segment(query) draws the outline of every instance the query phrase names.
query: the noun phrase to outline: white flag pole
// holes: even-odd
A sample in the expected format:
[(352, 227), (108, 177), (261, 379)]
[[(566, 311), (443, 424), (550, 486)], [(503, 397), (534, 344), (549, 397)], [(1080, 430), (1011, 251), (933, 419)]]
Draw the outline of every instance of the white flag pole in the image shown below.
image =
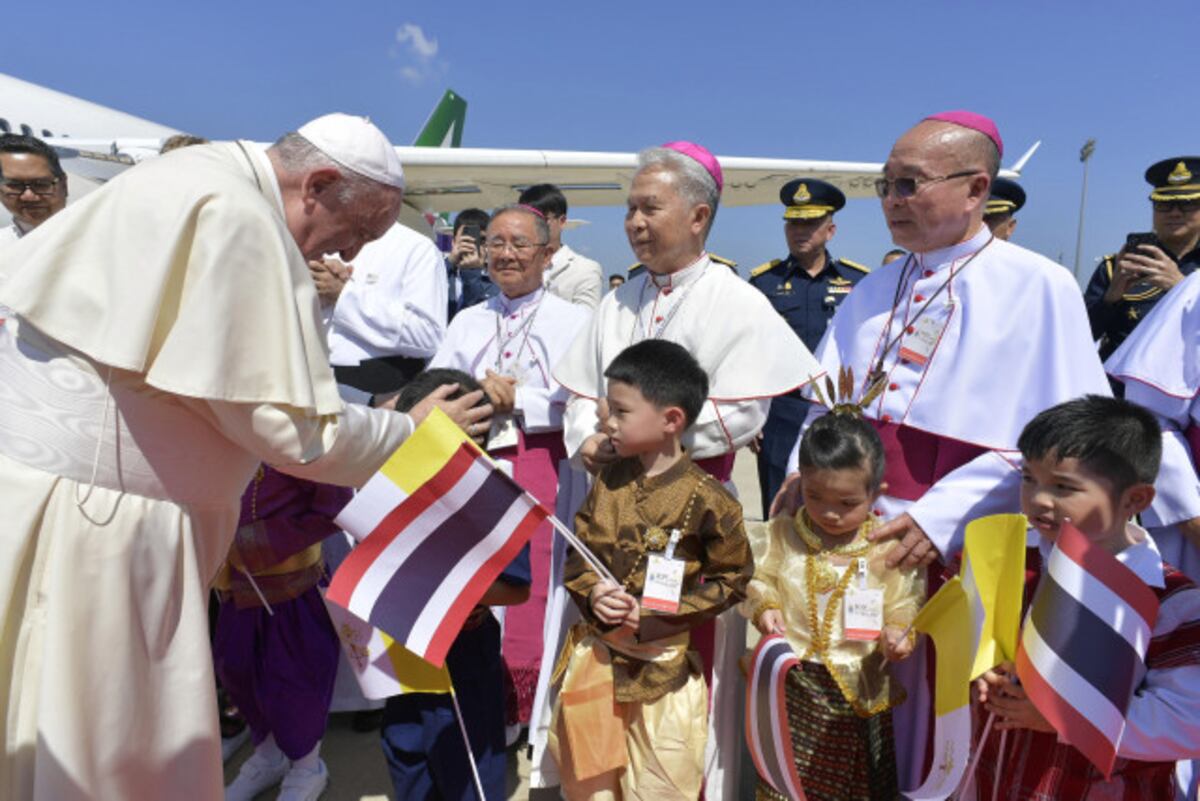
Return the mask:
[(967, 797), (967, 792), (970, 788), (974, 779), (975, 772), (984, 747), (990, 734), (995, 718), (995, 712), (990, 712), (983, 730), (980, 736), (979, 742), (966, 770), (963, 784), (958, 792), (958, 797), (963, 798)]
[(602, 578), (615, 584), (620, 585), (607, 568), (568, 527), (554, 516), (550, 515), (548, 519), (554, 527), (580, 555), (595, 572)]
[(455, 690), (452, 683), (450, 693), (456, 717), (465, 746), (475, 785), (480, 801), (487, 801), (479, 774), (468, 734), (465, 726)]

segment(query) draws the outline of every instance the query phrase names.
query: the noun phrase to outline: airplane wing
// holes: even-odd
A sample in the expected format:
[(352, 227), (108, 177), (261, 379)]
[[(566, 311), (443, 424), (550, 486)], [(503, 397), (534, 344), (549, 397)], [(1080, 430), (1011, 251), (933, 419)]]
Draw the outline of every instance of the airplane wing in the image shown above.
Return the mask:
[[(406, 203), (423, 212), (451, 212), (470, 207), (489, 208), (513, 202), (522, 189), (536, 183), (554, 183), (564, 191), (571, 207), (623, 205), (636, 167), (636, 153), (623, 153), (467, 148), (447, 149), (400, 147), (396, 149), (404, 167), (407, 186)], [(873, 182), (883, 171), (880, 163), (718, 156), (726, 180), (720, 203), (729, 206), (777, 204), (781, 185), (801, 174), (836, 184), (850, 198), (875, 197)], [(1013, 169), (1000, 172), (1011, 179), (1019, 176)]]

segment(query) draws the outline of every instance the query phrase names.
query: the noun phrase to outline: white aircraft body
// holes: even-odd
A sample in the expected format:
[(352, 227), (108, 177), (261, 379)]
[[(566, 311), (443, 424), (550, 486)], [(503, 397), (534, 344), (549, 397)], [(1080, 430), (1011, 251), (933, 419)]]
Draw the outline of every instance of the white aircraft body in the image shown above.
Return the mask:
[[(467, 103), (448, 91), (411, 147), (396, 147), (406, 175), (404, 222), (431, 225), (436, 215), (472, 207), (489, 208), (513, 202), (522, 189), (536, 183), (554, 183), (564, 190), (572, 207), (623, 205), (636, 167), (636, 153), (459, 148)], [(0, 73), (0, 131), (38, 135), (56, 147), (71, 178), (70, 197), (75, 198), (141, 160), (156, 155), (163, 140), (180, 131)], [(721, 203), (728, 206), (776, 204), (781, 185), (799, 174), (837, 184), (849, 198), (874, 197), (873, 181), (881, 174), (881, 163), (719, 156), (725, 180)], [(1000, 174), (1015, 179), (1041, 142), (1035, 144), (1010, 168)]]

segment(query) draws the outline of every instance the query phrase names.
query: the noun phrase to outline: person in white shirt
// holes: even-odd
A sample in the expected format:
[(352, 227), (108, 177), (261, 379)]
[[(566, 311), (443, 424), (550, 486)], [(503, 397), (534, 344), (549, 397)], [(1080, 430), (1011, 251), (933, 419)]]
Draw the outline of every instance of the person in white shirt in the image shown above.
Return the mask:
[(338, 383), (371, 395), (395, 392), (420, 371), (437, 350), (445, 334), (447, 321), (447, 280), (441, 255), (430, 239), (396, 222), (380, 239), (367, 244), (349, 265), (329, 257), (309, 264), (323, 305), (332, 308), (329, 337), (330, 357)]
[(562, 231), (567, 220), (568, 204), (564, 194), (557, 186), (550, 184), (538, 184), (528, 188), (521, 193), (517, 203), (533, 207), (544, 215), (549, 227), (552, 258), (544, 276), (545, 288), (550, 292), (570, 302), (596, 309), (603, 294), (603, 270), (599, 263), (576, 252), (562, 242)]
[(67, 203), (68, 182), (55, 151), (38, 138), (26, 135), (0, 134), (0, 203), (12, 217), (12, 224), (0, 230), (0, 246), (20, 238), (63, 209)]

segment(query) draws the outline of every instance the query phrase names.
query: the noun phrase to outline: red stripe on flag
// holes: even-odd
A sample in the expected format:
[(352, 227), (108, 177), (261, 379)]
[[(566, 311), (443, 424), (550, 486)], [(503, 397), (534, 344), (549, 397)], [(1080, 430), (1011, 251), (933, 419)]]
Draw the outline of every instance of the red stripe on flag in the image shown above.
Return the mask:
[[(500, 574), (516, 557), (521, 549), (548, 515), (547, 510), (536, 502), (500, 548), (481, 565), (458, 594), (435, 631), (423, 658), (437, 665), (443, 664), (447, 653), (460, 632), (463, 624), (475, 605), (474, 599), (487, 590)], [(467, 592), (470, 587), (479, 592)], [(521, 495), (518, 499), (524, 499), (528, 495)]]
[[(1152, 629), (1157, 619), (1159, 603), (1153, 591), (1131, 570), (1106, 551), (1095, 545), (1071, 523), (1067, 522), (1061, 526), (1055, 545), (1061, 552), (1102, 583), (1112, 592), (1128, 604), (1146, 623), (1147, 627)], [(1101, 615), (1101, 619), (1106, 619), (1106, 615)]]
[(361, 579), (379, 556), (412, 522), (429, 508), (460, 480), (475, 461), (476, 455), (462, 445), (438, 472), (381, 519), (372, 531), (349, 554), (335, 573), (326, 594), (327, 599), (348, 608), (351, 595)]
[(1024, 689), (1036, 708), (1055, 729), (1061, 738), (1081, 752), (1108, 780), (1116, 758), (1116, 747), (1086, 716), (1084, 710), (1078, 710), (1054, 689), (1038, 671), (1026, 653), (1023, 644), (1018, 647), (1016, 666)]

